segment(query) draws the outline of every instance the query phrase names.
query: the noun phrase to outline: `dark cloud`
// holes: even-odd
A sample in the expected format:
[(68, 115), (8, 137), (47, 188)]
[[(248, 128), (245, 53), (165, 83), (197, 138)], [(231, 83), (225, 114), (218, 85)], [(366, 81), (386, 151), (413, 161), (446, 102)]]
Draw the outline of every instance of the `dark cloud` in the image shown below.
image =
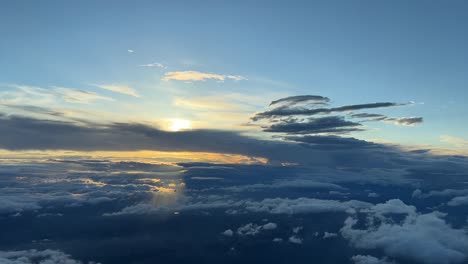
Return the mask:
[(366, 141), (348, 137), (343, 137), (330, 135), (326, 136), (315, 136), (308, 135), (304, 136), (289, 136), (285, 137), (285, 139), (302, 143), (314, 145), (319, 147), (332, 148), (357, 148), (377, 146), (375, 144)]
[(299, 96), (292, 96), (272, 101), (269, 106), (272, 106), (278, 104), (289, 105), (293, 105), (299, 103), (305, 103), (303, 102), (311, 103), (317, 105), (324, 105), (326, 104), (331, 100), (327, 97), (326, 97), (315, 95), (301, 95)]
[(327, 116), (329, 117), (311, 118), (303, 122), (298, 122), (294, 119), (290, 119), (290, 120), (272, 125), (263, 131), (270, 132), (277, 132), (293, 134), (306, 134), (329, 133), (340, 133), (340, 134), (357, 131), (362, 131), (359, 127), (361, 124), (355, 122), (347, 121), (342, 117), (338, 116)]
[(386, 116), (381, 114), (364, 113), (360, 113), (356, 114), (351, 114), (351, 117), (360, 118), (386, 118)]
[(251, 118), (253, 121), (257, 121), (261, 119), (273, 118), (278, 117), (285, 116), (308, 115), (325, 114), (329, 114), (335, 112), (342, 112), (359, 110), (366, 109), (383, 108), (396, 106), (407, 105), (405, 104), (389, 102), (380, 102), (378, 103), (360, 104), (343, 106), (339, 107), (331, 108), (293, 108), (286, 106), (282, 106), (268, 111), (262, 112), (257, 114)]

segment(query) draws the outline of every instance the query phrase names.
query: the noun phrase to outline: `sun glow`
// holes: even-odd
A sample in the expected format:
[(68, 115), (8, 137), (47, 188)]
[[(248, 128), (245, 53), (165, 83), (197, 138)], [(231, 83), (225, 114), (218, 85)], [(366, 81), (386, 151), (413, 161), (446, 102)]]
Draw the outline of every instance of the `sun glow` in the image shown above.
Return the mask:
[(189, 120), (179, 119), (171, 119), (170, 121), (169, 130), (176, 132), (179, 131), (184, 130), (191, 129), (191, 123)]

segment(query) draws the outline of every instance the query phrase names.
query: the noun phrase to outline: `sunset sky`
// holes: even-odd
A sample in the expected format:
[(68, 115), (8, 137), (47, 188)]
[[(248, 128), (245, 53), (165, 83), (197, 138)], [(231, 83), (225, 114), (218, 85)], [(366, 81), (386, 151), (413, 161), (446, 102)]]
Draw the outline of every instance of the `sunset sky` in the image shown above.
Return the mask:
[(99, 123), (118, 122), (140, 123), (165, 130), (196, 129), (216, 129), (238, 131), (266, 139), (271, 137), (248, 119), (258, 112), (265, 111), (272, 100), (297, 95), (318, 95), (330, 98), (331, 107), (380, 102), (410, 103), (405, 106), (377, 109), (372, 112), (394, 117), (422, 117), (423, 121), (407, 126), (397, 125), (393, 122), (365, 122), (363, 131), (351, 133), (354, 137), (366, 140), (432, 148), (467, 148), (465, 117), (468, 113), (464, 98), (468, 98), (467, 80), (468, 36), (464, 33), (468, 18), (465, 13), (466, 3), (455, 1), (447, 5), (440, 2), (368, 2), (359, 8), (351, 4), (332, 5), (321, 2), (291, 4), (269, 1), (253, 3), (239, 1), (228, 3), (213, 1), (196, 3), (142, 1), (137, 4), (126, 1), (79, 1), (72, 3), (53, 1), (46, 5), (40, 2), (7, 1), (2, 4), (0, 31), (3, 37), (0, 43), (0, 108), (3, 113), (46, 119), (74, 120), (81, 119)]
[(468, 1), (374, 0), (203, 1), (113, 0), (0, 0), (0, 264), (149, 264), (236, 263), (405, 264), (463, 264), (468, 260)]

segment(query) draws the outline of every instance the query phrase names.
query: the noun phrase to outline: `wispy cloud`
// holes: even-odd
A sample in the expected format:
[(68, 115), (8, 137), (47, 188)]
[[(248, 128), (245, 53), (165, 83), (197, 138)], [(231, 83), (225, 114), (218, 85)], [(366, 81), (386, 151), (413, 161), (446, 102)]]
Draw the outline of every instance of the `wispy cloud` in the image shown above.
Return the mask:
[(443, 135), (439, 137), (442, 142), (445, 142), (456, 146), (457, 147), (468, 147), (468, 140), (460, 138), (447, 135)]
[(152, 68), (150, 67), (161, 68), (167, 68), (166, 66), (160, 63), (149, 63), (147, 64), (143, 64), (139, 66), (144, 67), (148, 67)]
[(126, 50), (129, 52), (127, 53), (133, 53), (135, 51), (131, 49)]
[(60, 94), (65, 101), (75, 103), (88, 103), (95, 100), (99, 100), (114, 101), (112, 98), (100, 95), (96, 93), (88, 91), (61, 87), (55, 87), (54, 85), (53, 89)]
[(200, 81), (211, 80), (224, 81), (227, 79), (229, 79), (237, 81), (243, 80), (247, 80), (248, 79), (244, 77), (239, 75), (225, 75), (213, 73), (207, 73), (195, 71), (178, 71), (174, 72), (167, 72), (163, 78), (162, 80), (167, 81), (171, 80), (184, 81)]
[(110, 84), (112, 85), (98, 84), (92, 84), (93, 86), (110, 91), (118, 93), (124, 94), (135, 97), (140, 97), (136, 90), (130, 87), (124, 85)]
[(8, 87), (14, 88), (21, 91), (24, 95), (19, 95), (17, 96), (30, 97), (32, 96), (37, 97), (45, 97), (51, 99), (55, 98), (59, 98), (67, 102), (74, 103), (79, 103), (86, 104), (96, 100), (102, 100), (113, 101), (112, 98), (100, 95), (94, 92), (79, 89), (63, 87), (52, 86), (47, 88), (25, 85), (13, 84), (9, 84)]

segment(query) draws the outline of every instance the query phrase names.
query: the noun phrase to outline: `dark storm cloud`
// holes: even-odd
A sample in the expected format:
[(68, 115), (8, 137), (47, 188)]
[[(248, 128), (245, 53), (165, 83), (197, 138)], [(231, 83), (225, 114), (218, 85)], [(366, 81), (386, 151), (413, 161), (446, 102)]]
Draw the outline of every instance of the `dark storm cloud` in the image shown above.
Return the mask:
[(263, 130), (269, 132), (277, 132), (293, 134), (306, 134), (329, 133), (340, 133), (340, 134), (357, 131), (361, 131), (363, 129), (358, 128), (361, 124), (354, 122), (344, 120), (344, 118), (339, 116), (327, 116), (329, 117), (313, 118), (309, 119), (305, 121), (299, 122), (295, 122), (295, 120), (291, 120), (271, 125), (271, 126)]
[(342, 112), (359, 110), (366, 109), (384, 108), (389, 107), (405, 105), (405, 104), (390, 102), (381, 102), (377, 103), (360, 104), (352, 105), (348, 105), (339, 107), (331, 108), (291, 108), (286, 106), (282, 106), (268, 111), (262, 112), (257, 114), (251, 118), (253, 121), (257, 121), (261, 119), (265, 119), (278, 117), (285, 116), (308, 115), (309, 116), (319, 114), (329, 114), (335, 112)]
[[(344, 166), (359, 167), (391, 167), (405, 159), (406, 155), (396, 148), (384, 145), (379, 145), (374, 148), (358, 148), (356, 144), (346, 149), (344, 142), (338, 149), (332, 145), (327, 149), (325, 141), (321, 146), (316, 143), (306, 147), (302, 144), (277, 140), (265, 140), (244, 136), (236, 132), (213, 130), (197, 130), (174, 132), (163, 131), (147, 125), (130, 123), (93, 124), (81, 125), (71, 122), (54, 121), (15, 116), (2, 116), (0, 120), (0, 149), (17, 150), (65, 150), (88, 151), (123, 151), (146, 150), (169, 151), (212, 152), (218, 153), (237, 154), (253, 157), (265, 157), (273, 164), (288, 162), (309, 165), (334, 166), (338, 163)], [(350, 125), (341, 127), (343, 129), (359, 128), (348, 123), (344, 123)], [(341, 128), (330, 126), (328, 130)], [(320, 127), (316, 123), (314, 128)], [(322, 126), (322, 132), (326, 129)]]
[(298, 103), (302, 103), (306, 102), (314, 104), (318, 104), (322, 105), (326, 104), (331, 100), (327, 97), (326, 97), (315, 95), (301, 95), (299, 96), (292, 96), (272, 101), (269, 106), (275, 105), (278, 104), (289, 105), (293, 105)]
[[(142, 124), (128, 123), (122, 123), (78, 125), (71, 122), (54, 121), (15, 116), (5, 116), (0, 118), (0, 148), (11, 150), (67, 150), (90, 151), (121, 151), (144, 150), (173, 151), (214, 152), (220, 153), (241, 154), (241, 155), (266, 157), (273, 161), (277, 160), (298, 162), (302, 161), (307, 162), (306, 158), (299, 158), (319, 154), (292, 143), (251, 138), (235, 132), (215, 130), (197, 130), (174, 132), (163, 131), (153, 127)], [(324, 163), (327, 159), (324, 155), (320, 155), (324, 158), (316, 158)]]

